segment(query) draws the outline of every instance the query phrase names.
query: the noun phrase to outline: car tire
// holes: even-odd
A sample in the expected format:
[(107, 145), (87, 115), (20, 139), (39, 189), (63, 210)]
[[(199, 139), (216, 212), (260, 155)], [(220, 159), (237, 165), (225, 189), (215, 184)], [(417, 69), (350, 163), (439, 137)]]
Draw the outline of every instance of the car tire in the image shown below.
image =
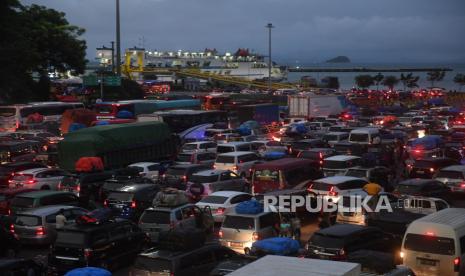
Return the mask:
[(43, 185), (45, 186), (42, 186), (40, 190), (50, 190), (50, 187), (47, 185)]

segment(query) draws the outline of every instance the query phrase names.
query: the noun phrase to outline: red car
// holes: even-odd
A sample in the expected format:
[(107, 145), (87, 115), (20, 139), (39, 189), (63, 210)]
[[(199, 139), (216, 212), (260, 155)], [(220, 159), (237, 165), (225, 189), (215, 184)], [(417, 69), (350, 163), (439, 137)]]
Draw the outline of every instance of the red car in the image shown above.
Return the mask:
[(35, 189), (27, 188), (18, 188), (16, 189), (6, 189), (0, 190), (0, 215), (9, 215), (9, 208), (11, 200), (17, 195), (23, 193), (25, 193), (35, 191)]

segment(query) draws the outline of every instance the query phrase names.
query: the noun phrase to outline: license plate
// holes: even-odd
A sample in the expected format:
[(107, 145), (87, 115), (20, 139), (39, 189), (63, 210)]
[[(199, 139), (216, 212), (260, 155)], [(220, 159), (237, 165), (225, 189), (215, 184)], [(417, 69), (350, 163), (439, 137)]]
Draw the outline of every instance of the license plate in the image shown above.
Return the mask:
[(231, 242), (230, 245), (232, 247), (242, 247), (242, 243), (235, 242)]
[(433, 260), (425, 259), (419, 259), (420, 263), (420, 264), (425, 265), (432, 266), (436, 266), (437, 261)]

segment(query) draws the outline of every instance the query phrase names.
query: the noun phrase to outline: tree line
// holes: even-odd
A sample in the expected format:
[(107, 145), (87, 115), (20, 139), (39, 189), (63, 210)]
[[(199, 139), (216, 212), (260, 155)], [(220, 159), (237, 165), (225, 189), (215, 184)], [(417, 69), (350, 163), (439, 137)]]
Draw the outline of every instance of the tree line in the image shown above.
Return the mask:
[[(355, 82), (357, 87), (366, 89), (372, 86), (376, 86), (376, 89), (379, 90), (380, 85), (384, 86), (392, 90), (393, 88), (401, 82), (404, 90), (411, 89), (419, 87), (418, 82), (421, 78), (418, 76), (414, 76), (413, 73), (404, 74), (402, 73), (399, 78), (393, 75), (384, 76), (383, 74), (379, 73), (373, 76), (368, 74), (364, 75), (359, 75), (355, 77)], [(432, 88), (438, 82), (442, 81), (444, 79), (446, 72), (444, 71), (431, 71), (427, 73), (427, 79), (431, 84)], [(457, 74), (454, 78), (454, 82), (459, 85), (460, 89), (465, 85), (465, 75), (461, 74)]]

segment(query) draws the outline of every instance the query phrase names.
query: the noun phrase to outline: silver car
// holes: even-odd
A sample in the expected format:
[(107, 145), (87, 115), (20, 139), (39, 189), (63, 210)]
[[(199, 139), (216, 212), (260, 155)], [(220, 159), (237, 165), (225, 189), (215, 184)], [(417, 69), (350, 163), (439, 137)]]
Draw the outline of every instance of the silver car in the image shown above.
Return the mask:
[(49, 206), (37, 208), (32, 210), (20, 213), (15, 216), (12, 228), (12, 231), (19, 236), (20, 242), (25, 244), (46, 245), (53, 243), (56, 238), (56, 217), (60, 210), (63, 210), (63, 214), (66, 218), (68, 223), (73, 223), (76, 218), (88, 212), (87, 210), (73, 206), (53, 205), (55, 206)]
[(435, 180), (439, 181), (446, 185), (450, 188), (452, 192), (465, 193), (465, 165), (454, 165), (446, 167), (445, 167), (439, 170), (439, 171), (435, 177)]

